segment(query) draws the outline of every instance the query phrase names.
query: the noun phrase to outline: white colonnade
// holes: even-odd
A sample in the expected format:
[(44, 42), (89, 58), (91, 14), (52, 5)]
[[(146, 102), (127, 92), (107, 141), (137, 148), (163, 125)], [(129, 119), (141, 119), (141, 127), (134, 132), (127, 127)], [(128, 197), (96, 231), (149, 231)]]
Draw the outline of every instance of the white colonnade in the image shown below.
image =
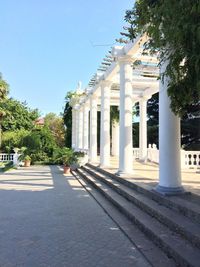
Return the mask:
[(72, 134), (71, 139), (72, 137), (71, 141), (72, 139), (71, 143), (72, 141), (72, 148), (74, 148), (75, 150), (76, 144), (76, 110), (74, 109), (72, 109)]
[(78, 149), (83, 149), (83, 108), (81, 107), (79, 108), (78, 117)]
[(88, 150), (89, 146), (89, 107), (87, 103), (85, 103), (83, 109), (83, 148), (86, 152)]
[(110, 90), (111, 82), (109, 81), (102, 81), (101, 84), (101, 118), (100, 137), (100, 165), (101, 167), (105, 167), (110, 165)]
[[(170, 104), (170, 100), (167, 93), (167, 89), (169, 80), (166, 76), (163, 80), (164, 81), (160, 80), (159, 101), (159, 183), (156, 189), (159, 192), (166, 194), (171, 194), (182, 193), (184, 190), (181, 184), (181, 172), (180, 147), (181, 143), (180, 138), (180, 119), (171, 111)], [(162, 73), (166, 67), (167, 63), (166, 63), (160, 68)]]
[[(110, 155), (119, 156), (119, 162), (118, 175), (129, 175), (134, 172), (133, 163), (133, 138), (132, 134), (133, 114), (133, 103), (139, 102), (140, 115), (139, 128), (139, 159), (143, 161), (147, 161), (147, 102), (153, 94), (159, 91), (159, 83), (157, 79), (152, 67), (158, 63), (154, 57), (150, 56), (143, 56), (139, 52), (146, 39), (142, 37), (135, 40), (135, 42), (128, 44), (123, 47), (115, 47), (112, 51), (110, 58), (111, 63), (104, 73), (96, 76), (93, 80), (91, 88), (85, 90), (83, 100), (73, 106), (72, 121), (72, 145), (77, 149), (88, 151), (89, 159), (90, 163), (97, 163), (97, 113), (100, 109), (100, 167), (110, 167)], [(182, 192), (180, 164), (180, 122), (170, 109), (170, 103), (167, 94), (167, 87), (168, 81), (165, 79), (164, 85), (160, 80), (159, 113), (159, 134), (160, 166), (159, 183), (155, 190), (161, 193), (173, 194)], [(113, 105), (119, 107), (119, 122), (112, 123), (112, 132), (110, 128), (110, 107)], [(144, 62), (141, 69), (140, 67), (133, 68), (132, 64), (137, 59)], [(112, 151), (111, 148), (111, 131), (112, 133)], [(148, 60), (151, 64), (147, 65)]]
[[(76, 105), (75, 108), (75, 139), (74, 137), (75, 143), (75, 150), (78, 150), (79, 149), (78, 144), (79, 146), (79, 141), (78, 143), (79, 139), (79, 105)], [(73, 121), (72, 122), (73, 124)]]
[(92, 162), (96, 162), (97, 160), (97, 98), (95, 94), (90, 96), (90, 134), (89, 157), (89, 161)]
[(147, 99), (142, 97), (139, 102), (140, 117), (139, 130), (139, 149), (140, 147), (139, 155), (139, 159), (143, 161), (146, 161), (147, 159)]
[(120, 67), (120, 142), (119, 165), (119, 169), (118, 174), (120, 175), (129, 174), (132, 172), (133, 162), (133, 155), (132, 136), (133, 110), (132, 111), (133, 106), (132, 83), (132, 68), (131, 64), (133, 59), (129, 56), (126, 57), (124, 57), (120, 58), (120, 63), (119, 61)]

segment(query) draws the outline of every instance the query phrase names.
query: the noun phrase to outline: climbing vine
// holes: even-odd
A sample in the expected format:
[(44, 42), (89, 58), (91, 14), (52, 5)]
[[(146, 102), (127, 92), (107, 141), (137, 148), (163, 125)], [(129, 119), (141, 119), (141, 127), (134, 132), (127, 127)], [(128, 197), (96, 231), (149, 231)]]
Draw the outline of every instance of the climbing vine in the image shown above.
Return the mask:
[(163, 74), (169, 76), (170, 80), (168, 90), (168, 94), (171, 100), (171, 107), (174, 113), (180, 116), (184, 116), (193, 105), (200, 107), (200, 0), (181, 0), (177, 1), (171, 0), (137, 0), (132, 10), (126, 10), (125, 20), (128, 24), (126, 32), (121, 34), (131, 40), (132, 40), (139, 34), (146, 32), (149, 38), (144, 47), (144, 51), (148, 50), (152, 53), (159, 52), (160, 64), (167, 59), (169, 63), (166, 70)]

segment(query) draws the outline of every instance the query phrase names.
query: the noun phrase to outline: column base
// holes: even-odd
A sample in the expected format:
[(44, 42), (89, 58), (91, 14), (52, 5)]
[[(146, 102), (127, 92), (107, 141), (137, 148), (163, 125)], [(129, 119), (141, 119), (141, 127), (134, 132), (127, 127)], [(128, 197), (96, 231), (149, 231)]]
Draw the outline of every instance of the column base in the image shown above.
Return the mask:
[(100, 164), (97, 166), (103, 169), (107, 169), (111, 167), (110, 166), (109, 164), (105, 165), (104, 164)]
[(128, 172), (130, 171), (126, 172), (127, 171), (121, 171), (119, 170), (114, 174), (120, 177), (125, 177), (123, 178), (128, 177), (129, 177), (133, 176), (134, 172), (132, 171)]
[(139, 162), (143, 163), (147, 163), (147, 158), (139, 158)]
[(168, 187), (157, 185), (153, 190), (160, 194), (165, 195), (163, 196), (168, 196), (179, 195), (187, 193), (185, 190), (182, 186), (178, 187)]
[(96, 160), (92, 160), (88, 159), (88, 163), (96, 165), (98, 165), (99, 162)]

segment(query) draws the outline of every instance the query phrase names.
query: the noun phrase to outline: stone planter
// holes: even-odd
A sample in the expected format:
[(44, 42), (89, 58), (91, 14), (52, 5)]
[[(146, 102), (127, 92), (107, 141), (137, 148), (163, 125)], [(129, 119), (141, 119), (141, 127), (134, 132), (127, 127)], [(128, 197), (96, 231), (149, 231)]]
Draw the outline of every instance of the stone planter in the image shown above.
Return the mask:
[(31, 163), (31, 161), (29, 160), (25, 160), (24, 163), (24, 167), (30, 167)]
[(64, 166), (63, 169), (64, 174), (70, 174), (70, 166)]
[(87, 162), (88, 164), (88, 155), (86, 155), (88, 154), (84, 155), (84, 157), (81, 157), (78, 161), (78, 165), (80, 166), (84, 166)]

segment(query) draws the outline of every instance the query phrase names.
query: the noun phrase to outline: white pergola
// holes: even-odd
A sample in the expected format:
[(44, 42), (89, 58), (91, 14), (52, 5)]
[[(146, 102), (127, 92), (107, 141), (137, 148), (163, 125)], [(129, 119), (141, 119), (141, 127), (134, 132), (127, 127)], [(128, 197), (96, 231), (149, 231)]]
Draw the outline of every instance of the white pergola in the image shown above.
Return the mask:
[[(159, 178), (159, 183), (156, 189), (159, 193), (174, 194), (184, 192), (181, 182), (180, 151), (180, 120), (172, 112), (170, 108), (170, 101), (167, 94), (167, 80), (159, 81), (157, 79), (159, 72), (157, 56), (143, 55), (143, 46), (147, 39), (145, 35), (138, 37), (135, 41), (129, 43), (124, 46), (116, 46), (112, 48), (111, 55), (108, 60), (103, 72), (97, 73), (90, 83), (90, 88), (85, 89), (84, 93), (78, 98), (76, 97), (71, 101), (72, 111), (72, 147), (77, 150), (83, 150), (88, 151), (89, 160), (92, 164), (97, 162), (97, 112), (100, 108), (101, 115), (100, 134), (100, 166), (103, 168), (110, 166), (110, 158), (111, 154), (119, 157), (118, 175), (129, 175), (134, 172), (133, 163), (132, 130), (133, 117), (132, 113), (134, 104), (139, 101), (140, 115), (139, 142), (140, 156), (140, 160), (146, 161), (147, 155), (147, 102), (153, 94), (159, 91), (159, 164), (160, 169)], [(112, 128), (112, 149), (110, 145), (110, 106), (118, 106), (120, 115), (119, 118), (119, 123), (113, 123)], [(133, 65), (134, 62), (141, 63)], [(162, 68), (166, 68), (163, 64)], [(77, 94), (80, 93), (78, 89)]]

